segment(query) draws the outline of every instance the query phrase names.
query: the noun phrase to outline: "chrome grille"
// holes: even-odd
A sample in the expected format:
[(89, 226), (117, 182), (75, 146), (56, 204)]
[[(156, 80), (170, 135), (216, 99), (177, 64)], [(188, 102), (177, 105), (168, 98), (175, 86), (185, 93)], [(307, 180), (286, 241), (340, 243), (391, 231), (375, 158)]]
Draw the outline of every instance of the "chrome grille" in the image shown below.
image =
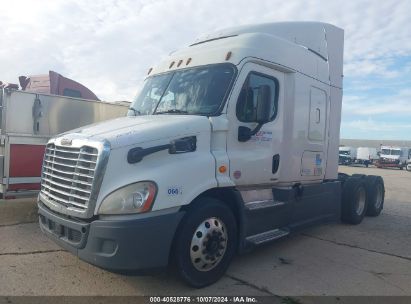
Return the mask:
[(98, 152), (96, 148), (88, 146), (83, 146), (79, 148), (63, 146), (59, 146), (54, 143), (50, 143), (46, 147), (44, 159), (41, 186), (41, 194), (54, 203), (56, 203), (68, 208), (76, 209), (81, 212), (86, 211), (92, 192), (93, 182), (97, 164)]

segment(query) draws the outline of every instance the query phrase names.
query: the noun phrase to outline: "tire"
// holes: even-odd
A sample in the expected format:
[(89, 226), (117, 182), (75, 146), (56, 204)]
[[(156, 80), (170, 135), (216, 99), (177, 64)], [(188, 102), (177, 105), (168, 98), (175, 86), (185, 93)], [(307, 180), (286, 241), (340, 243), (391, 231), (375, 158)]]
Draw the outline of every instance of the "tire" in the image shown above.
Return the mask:
[(342, 192), (341, 211), (341, 217), (342, 221), (348, 223), (356, 225), (360, 223), (363, 219), (366, 213), (367, 206), (366, 201), (367, 197), (367, 193), (365, 181), (365, 178), (359, 177), (349, 177), (344, 184)]
[(233, 214), (229, 207), (219, 200), (212, 198), (199, 198), (194, 203), (185, 216), (180, 225), (174, 241), (173, 252), (173, 257), (174, 263), (181, 278), (189, 285), (196, 288), (204, 287), (214, 283), (220, 279), (225, 273), (236, 251), (237, 245), (237, 225)]
[(371, 175), (366, 177), (367, 197), (367, 207), (366, 216), (376, 216), (380, 215), (380, 214), (383, 209), (385, 194), (385, 189), (383, 179), (379, 176), (375, 176)]
[(338, 176), (338, 180), (342, 182), (343, 183), (350, 177), (349, 175), (345, 173), (340, 173), (339, 171)]
[(364, 179), (368, 176), (367, 175), (363, 174), (352, 174), (351, 177), (356, 177), (357, 178)]

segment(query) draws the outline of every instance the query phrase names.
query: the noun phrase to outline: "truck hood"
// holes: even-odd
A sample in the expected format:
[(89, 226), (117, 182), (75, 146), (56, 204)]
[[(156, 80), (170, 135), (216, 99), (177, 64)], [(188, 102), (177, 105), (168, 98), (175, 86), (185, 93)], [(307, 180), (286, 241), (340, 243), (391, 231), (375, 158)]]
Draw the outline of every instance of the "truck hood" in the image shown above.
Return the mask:
[(203, 116), (185, 115), (146, 115), (144, 116), (138, 116), (122, 117), (107, 121), (86, 126), (65, 133), (60, 137), (68, 137), (81, 138), (93, 140), (100, 140), (104, 139), (109, 141), (112, 149), (157, 140), (169, 138), (175, 138), (197, 134), (203, 132), (210, 132), (211, 128), (211, 124), (207, 117)]

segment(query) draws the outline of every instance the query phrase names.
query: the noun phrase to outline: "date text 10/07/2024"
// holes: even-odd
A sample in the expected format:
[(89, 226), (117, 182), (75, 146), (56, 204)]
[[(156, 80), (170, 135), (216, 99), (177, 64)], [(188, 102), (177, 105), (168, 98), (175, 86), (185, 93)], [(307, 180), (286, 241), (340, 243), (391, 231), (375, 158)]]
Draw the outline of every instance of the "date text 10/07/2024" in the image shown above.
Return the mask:
[(164, 297), (158, 296), (150, 297), (149, 300), (150, 303), (258, 303), (258, 299), (254, 297), (244, 296), (234, 296), (230, 297), (224, 296), (194, 296), (196, 297), (184, 296), (179, 297), (177, 296), (168, 296)]

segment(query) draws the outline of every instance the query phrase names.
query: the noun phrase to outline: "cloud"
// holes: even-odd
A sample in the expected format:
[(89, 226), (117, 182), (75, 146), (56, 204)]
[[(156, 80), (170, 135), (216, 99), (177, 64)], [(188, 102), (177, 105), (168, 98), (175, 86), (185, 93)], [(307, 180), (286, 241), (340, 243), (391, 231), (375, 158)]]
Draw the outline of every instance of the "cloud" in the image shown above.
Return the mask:
[(400, 122), (380, 120), (375, 120), (370, 117), (366, 119), (347, 121), (343, 121), (341, 125), (341, 138), (362, 139), (375, 139), (373, 140), (384, 139), (410, 140), (409, 134), (411, 133), (411, 122)]
[(409, 117), (411, 114), (411, 89), (402, 89), (398, 93), (388, 96), (371, 96), (367, 95), (363, 96), (348, 95), (343, 98), (343, 116), (357, 115), (361, 116), (380, 115), (386, 115), (388, 114), (400, 116), (405, 116)]
[(377, 76), (384, 78), (395, 78), (401, 76), (404, 72), (408, 72), (408, 67), (406, 70), (398, 69), (391, 69), (390, 67), (394, 64), (395, 60), (392, 58), (382, 58), (378, 59), (364, 59), (354, 60), (345, 64), (344, 67), (344, 74), (346, 75), (360, 77), (366, 77), (370, 75)]
[(294, 1), (262, 0), (251, 2), (247, 0), (187, 0), (183, 1), (173, 0), (103, 0), (99, 1), (59, 0), (47, 1), (13, 0), (0, 10), (0, 19), (2, 23), (2, 46), (0, 50), (0, 80), (16, 82), (19, 75), (25, 75), (45, 73), (49, 70), (55, 70), (88, 86), (101, 98), (107, 100), (131, 100), (148, 69), (177, 48), (187, 45), (203, 34), (227, 27), (252, 23), (311, 20), (331, 23), (345, 29), (345, 93), (343, 109), (343, 134), (355, 134), (351, 121), (367, 121), (364, 117), (371, 117), (375, 122), (383, 116), (388, 125), (396, 119), (401, 122), (411, 114), (410, 105), (411, 96), (407, 88), (411, 87), (411, 20), (409, 16), (411, 0), (389, 0), (377, 2), (372, 0), (344, 1), (298, 0)]
[(341, 1), (322, 1), (318, 0), (285, 2), (277, 0), (262, 0), (251, 4), (247, 0), (209, 1), (187, 0), (183, 2), (175, 0), (152, 1), (108, 0), (90, 2), (77, 0), (67, 1), (60, 0), (41, 2), (15, 0), (9, 4), (7, 10), (0, 10), (0, 17), (5, 34), (2, 37), (2, 46), (0, 53), (1, 79), (12, 81), (20, 74), (44, 73), (50, 68), (82, 82), (90, 87), (104, 99), (131, 99), (138, 82), (145, 74), (148, 68), (171, 51), (181, 46), (186, 45), (202, 34), (216, 29), (240, 24), (290, 20), (315, 20), (329, 22), (346, 29), (346, 75), (362, 73), (371, 74), (382, 74), (396, 76), (395, 72), (387, 70), (390, 62), (386, 57), (411, 53), (411, 27), (407, 12), (411, 11), (411, 1), (385, 1), (378, 4), (374, 1), (350, 1), (341, 6)]
[(411, 131), (411, 123), (398, 123), (382, 121), (376, 121), (371, 118), (369, 118), (365, 120), (357, 120), (343, 123), (343, 126), (361, 131), (374, 132), (372, 131), (387, 132), (396, 132), (399, 130), (406, 130)]

